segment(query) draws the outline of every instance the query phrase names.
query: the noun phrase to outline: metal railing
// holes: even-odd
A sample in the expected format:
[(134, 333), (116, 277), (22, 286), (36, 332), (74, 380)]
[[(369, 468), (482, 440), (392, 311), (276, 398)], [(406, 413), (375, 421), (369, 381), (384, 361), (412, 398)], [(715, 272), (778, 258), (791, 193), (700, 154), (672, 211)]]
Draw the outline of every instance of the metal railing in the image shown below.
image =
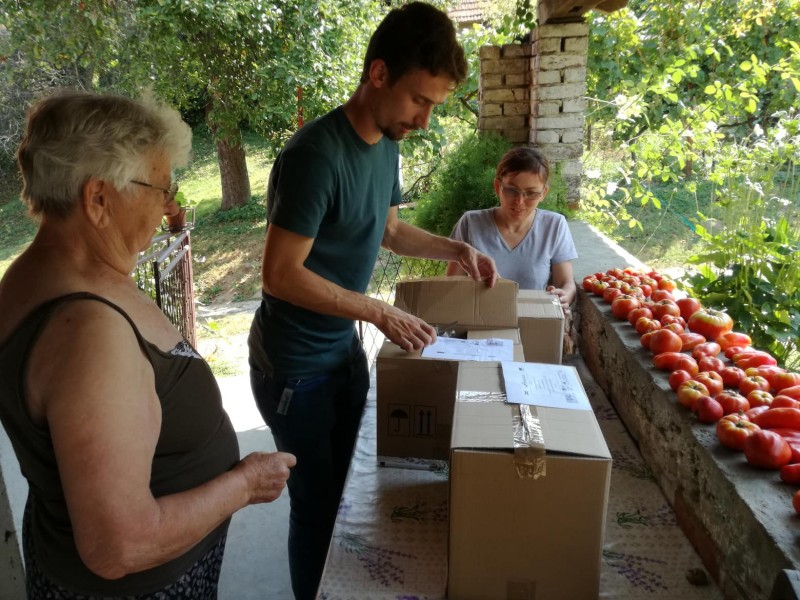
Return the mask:
[[(370, 296), (392, 304), (394, 300), (394, 292), (396, 283), (402, 279), (434, 276), (444, 274), (446, 267), (445, 261), (417, 259), (400, 256), (385, 250), (381, 249), (379, 253), (367, 292)], [(357, 326), (371, 369), (385, 337), (374, 325), (358, 320)]]
[(181, 333), (187, 341), (195, 347), (197, 343), (194, 300), (192, 261), (190, 239), (190, 229), (177, 232), (165, 232), (156, 236), (138, 261), (133, 275), (138, 287), (151, 297), (171, 322)]

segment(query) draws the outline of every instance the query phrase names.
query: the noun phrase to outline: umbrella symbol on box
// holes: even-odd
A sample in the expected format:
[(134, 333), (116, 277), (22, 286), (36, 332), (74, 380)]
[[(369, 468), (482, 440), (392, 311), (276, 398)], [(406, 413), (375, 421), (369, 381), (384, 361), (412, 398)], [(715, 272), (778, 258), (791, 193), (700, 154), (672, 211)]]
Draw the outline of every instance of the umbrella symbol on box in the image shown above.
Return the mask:
[(396, 408), (389, 414), (390, 426), (390, 431), (396, 434), (408, 431), (409, 414), (407, 410), (408, 409)]

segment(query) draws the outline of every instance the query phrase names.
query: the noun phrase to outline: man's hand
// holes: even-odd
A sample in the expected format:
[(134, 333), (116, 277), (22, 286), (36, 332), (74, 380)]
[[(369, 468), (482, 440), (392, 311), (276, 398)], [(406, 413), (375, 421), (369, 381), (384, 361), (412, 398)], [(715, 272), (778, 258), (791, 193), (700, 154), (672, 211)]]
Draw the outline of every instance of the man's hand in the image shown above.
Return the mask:
[(379, 330), (392, 342), (409, 352), (420, 350), (434, 343), (437, 338), (435, 329), (424, 321), (391, 305), (386, 304), (379, 317), (374, 323)]
[(494, 286), (499, 276), (497, 272), (495, 262), (491, 257), (480, 252), (470, 245), (465, 243), (461, 242), (463, 246), (458, 259), (458, 263), (465, 272), (473, 279), (477, 281), (486, 281), (490, 288)]

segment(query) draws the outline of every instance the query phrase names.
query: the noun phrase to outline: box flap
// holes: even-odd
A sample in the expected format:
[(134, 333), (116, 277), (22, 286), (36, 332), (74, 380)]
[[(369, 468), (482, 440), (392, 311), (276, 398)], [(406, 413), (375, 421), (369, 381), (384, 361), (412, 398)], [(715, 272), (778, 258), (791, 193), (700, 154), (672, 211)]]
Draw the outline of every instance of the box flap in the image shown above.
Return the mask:
[(555, 296), (544, 290), (526, 289), (520, 289), (518, 292), (518, 300), (523, 301), (545, 302), (548, 303), (553, 302)]
[[(505, 398), (501, 367), (496, 363), (463, 362), (459, 366), (456, 403), (453, 421), (452, 448), (514, 448), (511, 407), (505, 403)], [(611, 457), (598, 423), (592, 411), (563, 409), (532, 406), (531, 411), (539, 420), (547, 452), (559, 452), (607, 459)]]
[(517, 312), (520, 319), (528, 318), (541, 319), (551, 319), (564, 320), (564, 315), (563, 309), (560, 304), (547, 302), (525, 301), (519, 301), (517, 305)]
[(443, 276), (400, 281), (396, 284), (394, 305), (421, 318), (431, 324), (448, 324), (455, 321), (461, 326), (475, 326), (504, 328), (517, 326), (517, 299), (518, 284), (514, 281), (500, 279), (492, 289), (484, 283), (475, 281), (467, 277), (452, 277)]

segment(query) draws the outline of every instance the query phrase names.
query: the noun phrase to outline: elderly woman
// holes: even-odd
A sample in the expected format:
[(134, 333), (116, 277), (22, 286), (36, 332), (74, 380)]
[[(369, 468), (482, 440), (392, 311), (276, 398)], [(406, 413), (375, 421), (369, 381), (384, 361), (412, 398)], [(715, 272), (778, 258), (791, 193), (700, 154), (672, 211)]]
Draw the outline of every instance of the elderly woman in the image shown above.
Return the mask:
[[(528, 147), (515, 147), (506, 153), (497, 166), (494, 187), (500, 205), (494, 208), (466, 212), (455, 225), (450, 237), (468, 243), (494, 259), (500, 276), (518, 282), (521, 289), (545, 289), (557, 296), (567, 315), (577, 293), (571, 262), (578, 256), (565, 218), (561, 214), (537, 208), (548, 192), (549, 165), (545, 157), (536, 150)], [(457, 263), (449, 262), (447, 275), (459, 275), (464, 273)]]
[(209, 367), (149, 299), (137, 289), (131, 277), (139, 252), (147, 247), (164, 214), (176, 211), (171, 169), (187, 162), (191, 133), (176, 111), (155, 103), (67, 90), (45, 99), (32, 108), (17, 158), (23, 181), (23, 198), (40, 224), (34, 240), (9, 269), (0, 284), (0, 415), (30, 487), (22, 535), (29, 599), (88, 599), (113, 597), (214, 599), (230, 515), (249, 504), (274, 501), (281, 493), (295, 460), (291, 454), (253, 453), (240, 461), (237, 441)]

